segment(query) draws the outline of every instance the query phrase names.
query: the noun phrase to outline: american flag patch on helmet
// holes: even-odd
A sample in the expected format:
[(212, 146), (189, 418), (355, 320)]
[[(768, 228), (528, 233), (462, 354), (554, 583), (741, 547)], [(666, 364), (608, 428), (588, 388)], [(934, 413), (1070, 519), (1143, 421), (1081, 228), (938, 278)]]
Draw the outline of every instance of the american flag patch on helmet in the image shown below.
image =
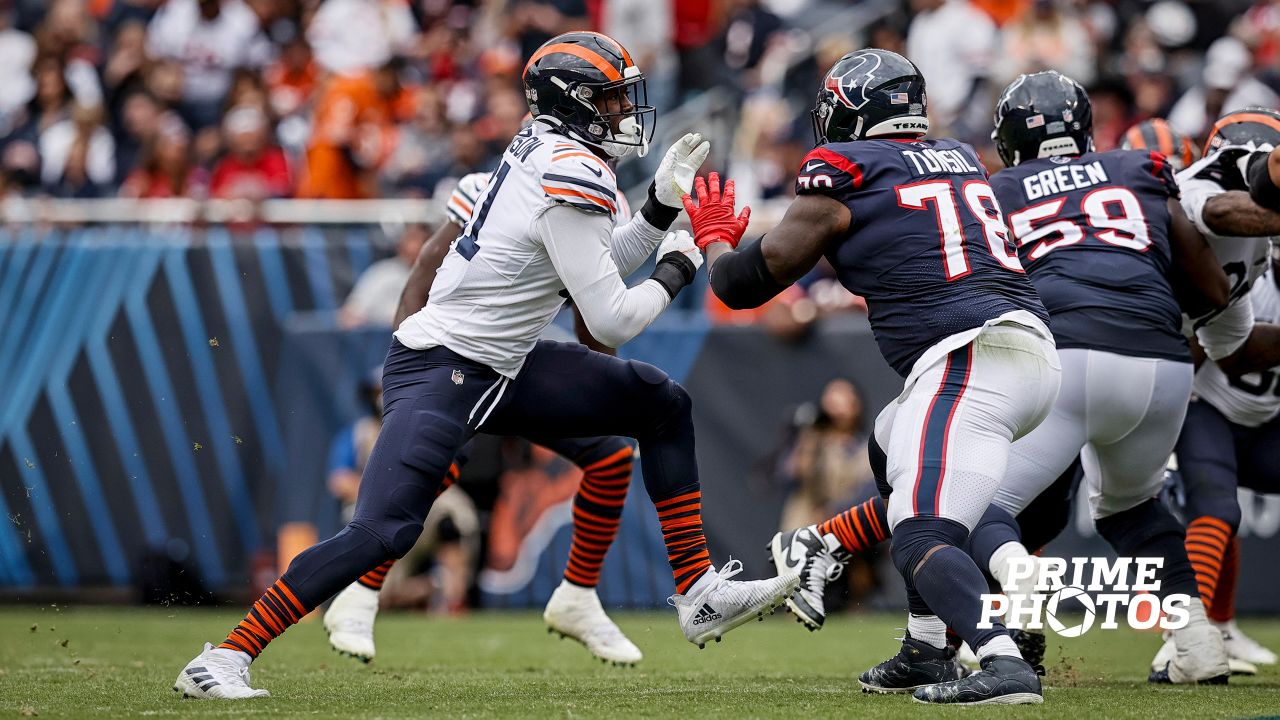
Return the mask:
[(1026, 118), (1026, 124), (1027, 128), (1035, 128), (1043, 126), (1045, 123), (1045, 119), (1042, 113)]
[(896, 92), (889, 95), (891, 105), (892, 104), (905, 104), (909, 103), (909, 98), (907, 93), (901, 92)]

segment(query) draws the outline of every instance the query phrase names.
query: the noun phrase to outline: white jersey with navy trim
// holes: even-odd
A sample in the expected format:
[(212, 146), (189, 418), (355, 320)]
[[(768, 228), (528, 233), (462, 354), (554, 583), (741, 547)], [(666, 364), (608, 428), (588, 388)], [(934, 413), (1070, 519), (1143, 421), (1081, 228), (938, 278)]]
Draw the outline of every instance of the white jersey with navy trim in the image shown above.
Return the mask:
[(1230, 147), (1224, 147), (1201, 159), (1176, 175), (1181, 195), (1181, 205), (1188, 218), (1205, 237), (1231, 283), (1229, 306), (1225, 309), (1192, 318), (1184, 314), (1183, 332), (1189, 336), (1194, 334), (1210, 359), (1217, 360), (1228, 356), (1240, 347), (1248, 337), (1254, 324), (1252, 308), (1247, 299), (1251, 287), (1267, 268), (1272, 237), (1230, 237), (1218, 235), (1209, 229), (1203, 219), (1204, 207), (1208, 200), (1227, 191), (1221, 181), (1220, 154)]
[[(1258, 427), (1280, 414), (1280, 367), (1261, 372), (1249, 373), (1237, 378), (1229, 378), (1214, 362), (1207, 362), (1197, 371), (1193, 388), (1196, 395), (1219, 411), (1231, 422), (1248, 427)], [(1280, 323), (1280, 287), (1277, 287), (1275, 273), (1272, 269), (1255, 283), (1245, 301), (1251, 304), (1254, 317), (1259, 322)]]
[[(627, 290), (620, 278), (653, 253), (664, 234), (638, 214), (623, 228), (614, 228), (619, 206), (615, 175), (606, 163), (581, 144), (535, 121), (519, 133), (503, 155), (502, 163), (476, 198), (461, 235), (456, 239), (439, 270), (425, 307), (405, 320), (394, 334), (407, 347), (418, 349), (441, 346), (491, 367), (504, 376), (515, 377), (541, 334), (564, 304), (567, 273), (573, 274), (574, 284), (605, 295), (604, 303), (628, 311), (628, 332), (648, 322), (670, 303), (666, 291), (654, 280), (636, 287), (629, 305), (622, 302)], [(575, 224), (555, 233), (545, 230), (553, 208), (572, 208)], [(584, 234), (600, 235), (599, 248), (591, 241), (570, 251), (567, 245), (582, 243)]]

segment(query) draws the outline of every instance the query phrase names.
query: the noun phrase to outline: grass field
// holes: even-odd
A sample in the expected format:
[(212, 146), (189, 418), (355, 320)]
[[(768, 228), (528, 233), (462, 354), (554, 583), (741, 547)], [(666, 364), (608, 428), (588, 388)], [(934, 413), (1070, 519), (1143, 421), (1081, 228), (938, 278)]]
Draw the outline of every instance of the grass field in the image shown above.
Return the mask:
[[(809, 634), (781, 613), (763, 624), (748, 624), (702, 652), (682, 640), (671, 613), (618, 613), (618, 622), (646, 654), (642, 665), (629, 669), (602, 666), (574, 642), (551, 639), (534, 613), (478, 613), (454, 621), (385, 613), (378, 625), (379, 660), (369, 667), (331, 653), (318, 621), (293, 628), (254, 665), (254, 685), (270, 689), (274, 697), (238, 703), (182, 701), (170, 690), (174, 676), (205, 640), (217, 641), (239, 617), (233, 611), (33, 608), (0, 608), (0, 717), (215, 717), (290, 718), (547, 717), (792, 718), (970, 716), (1084, 718), (1202, 718), (1280, 716), (1280, 670), (1271, 667), (1255, 678), (1234, 678), (1229, 688), (1150, 687), (1144, 682), (1146, 664), (1158, 645), (1157, 636), (1124, 631), (1096, 632), (1076, 641), (1052, 637), (1045, 704), (1034, 708), (925, 708), (902, 696), (868, 696), (858, 690), (855, 673), (895, 652), (897, 616), (847, 616), (834, 618), (822, 632)], [(1280, 621), (1243, 622), (1259, 641), (1280, 648)]]

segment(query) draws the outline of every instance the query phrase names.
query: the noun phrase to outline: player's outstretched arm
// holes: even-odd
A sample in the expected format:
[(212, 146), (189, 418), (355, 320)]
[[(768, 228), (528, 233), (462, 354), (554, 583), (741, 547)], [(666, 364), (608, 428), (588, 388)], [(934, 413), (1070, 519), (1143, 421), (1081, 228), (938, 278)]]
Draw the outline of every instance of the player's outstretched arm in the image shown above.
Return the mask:
[(1230, 283), (1206, 240), (1186, 216), (1177, 200), (1171, 199), (1167, 202), (1170, 214), (1170, 237), (1174, 266), (1174, 288), (1183, 309), (1194, 317), (1225, 308), (1229, 301)]
[(1214, 195), (1205, 202), (1202, 212), (1202, 220), (1206, 228), (1216, 234), (1229, 237), (1261, 237), (1275, 235), (1280, 235), (1280, 213), (1258, 205), (1250, 196), (1249, 191), (1233, 190)]
[(662, 312), (681, 289), (692, 282), (702, 258), (688, 233), (669, 233), (658, 249), (659, 258), (651, 278), (634, 287), (627, 288), (614, 261), (610, 247), (612, 220), (610, 216), (565, 205), (556, 205), (549, 208), (535, 219), (531, 232), (542, 242), (557, 273), (581, 314), (590, 334), (606, 346), (618, 347), (639, 333)]
[(629, 222), (612, 230), (611, 246), (614, 259), (623, 277), (630, 275), (648, 259), (663, 240), (682, 209), (682, 197), (692, 191), (695, 175), (710, 151), (710, 144), (700, 133), (688, 133), (678, 140), (667, 150), (649, 187), (646, 201), (638, 213), (634, 214)]
[(451, 221), (443, 223), (424, 244), (412, 268), (401, 295), (392, 327), (398, 327), (406, 318), (422, 309), (426, 305), (429, 294), (438, 270), (448, 252), (452, 242), (459, 234), (461, 226)]
[(1255, 323), (1249, 336), (1241, 347), (1226, 357), (1216, 360), (1219, 366), (1228, 376), (1238, 376), (1252, 372), (1261, 372), (1280, 365), (1280, 325), (1268, 323)]
[(820, 195), (800, 195), (792, 202), (781, 222), (764, 237), (735, 250), (749, 220), (749, 208), (740, 216), (734, 217), (732, 180), (726, 183), (724, 196), (719, 195), (719, 177), (712, 172), (708, 189), (699, 178), (697, 183), (698, 201), (695, 206), (692, 198), (686, 197), (686, 207), (695, 229), (695, 242), (707, 252), (711, 286), (716, 295), (731, 309), (758, 308), (812, 269), (831, 243), (847, 231), (852, 218), (849, 210), (842, 202)]

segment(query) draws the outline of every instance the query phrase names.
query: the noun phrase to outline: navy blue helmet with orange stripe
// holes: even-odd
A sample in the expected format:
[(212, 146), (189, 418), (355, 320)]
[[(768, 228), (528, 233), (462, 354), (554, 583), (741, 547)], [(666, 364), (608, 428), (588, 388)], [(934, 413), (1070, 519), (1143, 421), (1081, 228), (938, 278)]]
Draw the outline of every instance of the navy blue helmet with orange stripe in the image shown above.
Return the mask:
[(1165, 156), (1175, 172), (1181, 171), (1196, 161), (1197, 155), (1194, 145), (1188, 137), (1176, 131), (1162, 118), (1153, 118), (1137, 124), (1127, 130), (1122, 139), (1122, 149), (1145, 149), (1158, 152)]
[(1012, 167), (1029, 160), (1057, 155), (1080, 155), (1093, 149), (1093, 127), (1091, 103), (1084, 88), (1069, 77), (1051, 70), (1021, 75), (1006, 87), (997, 103), (992, 136), (998, 153), (1006, 165)]
[(1249, 107), (1225, 114), (1214, 125), (1206, 141), (1204, 151), (1206, 155), (1225, 145), (1240, 146), (1252, 144), (1256, 146), (1269, 145), (1273, 147), (1280, 146), (1280, 113), (1273, 109), (1261, 107)]
[(551, 124), (565, 134), (602, 151), (612, 157), (622, 157), (637, 149), (644, 156), (656, 125), (654, 108), (648, 104), (645, 78), (626, 49), (614, 39), (600, 33), (579, 31), (556, 36), (539, 48), (528, 61), (523, 72), (523, 82), (527, 101), (534, 119)]

